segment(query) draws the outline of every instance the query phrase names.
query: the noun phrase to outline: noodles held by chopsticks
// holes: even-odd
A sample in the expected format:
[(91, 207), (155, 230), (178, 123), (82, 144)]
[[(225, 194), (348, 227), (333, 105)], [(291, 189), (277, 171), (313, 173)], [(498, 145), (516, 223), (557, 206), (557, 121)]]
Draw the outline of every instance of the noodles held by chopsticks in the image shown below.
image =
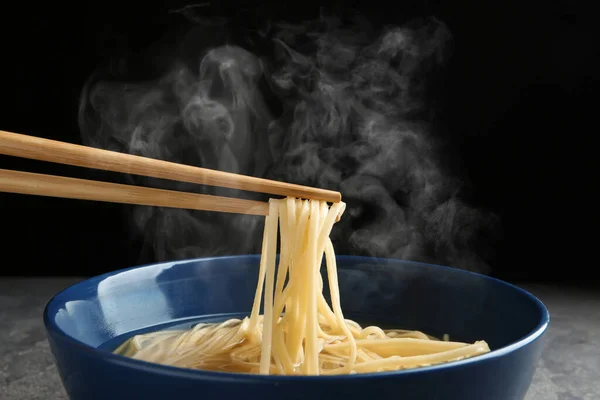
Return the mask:
[[(219, 371), (284, 375), (328, 375), (390, 371), (449, 362), (479, 355), (491, 351), (484, 340), (470, 344), (432, 338), (419, 331), (385, 330), (372, 326), (363, 328), (356, 322), (345, 319), (341, 308), (334, 248), (329, 236), (337, 217), (343, 213), (345, 205), (342, 201), (329, 207), (325, 201), (287, 199), (269, 201), (269, 214), (266, 218), (258, 280), (251, 316), (243, 319), (232, 319), (219, 323), (201, 323), (186, 331), (167, 330), (135, 336), (117, 349), (116, 353), (137, 359), (180, 367)], [(323, 281), (319, 270), (325, 255), (331, 305), (323, 297)], [(276, 274), (276, 259), (278, 236), (280, 240), (280, 257)], [(259, 316), (259, 306), (264, 297), (264, 314)]]

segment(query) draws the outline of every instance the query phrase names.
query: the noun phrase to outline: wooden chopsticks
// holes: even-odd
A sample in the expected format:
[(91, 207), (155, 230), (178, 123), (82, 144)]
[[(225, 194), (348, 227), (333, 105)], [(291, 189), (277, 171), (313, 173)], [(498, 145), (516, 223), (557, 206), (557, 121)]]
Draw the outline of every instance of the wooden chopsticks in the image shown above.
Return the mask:
[[(334, 203), (342, 200), (339, 192), (213, 170), (73, 144), (8, 132), (0, 130), (0, 154), (70, 165), (178, 181), (250, 191), (282, 196), (288, 196), (326, 201)], [(246, 214), (265, 215), (269, 212), (267, 202), (254, 201), (225, 197), (149, 188), (95, 181), (7, 170), (0, 170), (0, 192), (5, 192), (121, 203), (239, 213)]]

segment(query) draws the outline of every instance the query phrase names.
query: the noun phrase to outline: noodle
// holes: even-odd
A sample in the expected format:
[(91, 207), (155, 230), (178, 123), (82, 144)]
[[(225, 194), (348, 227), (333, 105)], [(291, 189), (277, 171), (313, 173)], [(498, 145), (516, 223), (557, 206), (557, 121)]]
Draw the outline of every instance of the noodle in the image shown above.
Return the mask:
[[(269, 201), (269, 213), (265, 221), (258, 280), (251, 315), (243, 320), (232, 319), (219, 323), (201, 323), (188, 330), (169, 330), (134, 336), (114, 352), (136, 359), (179, 367), (231, 372), (285, 375), (327, 375), (389, 371), (443, 363), (475, 356), (491, 351), (485, 341), (477, 341), (473, 344), (450, 341), (446, 334), (442, 340), (438, 340), (418, 331), (384, 330), (376, 326), (362, 327), (356, 322), (345, 319), (341, 307), (334, 248), (329, 236), (335, 222), (345, 209), (345, 204), (341, 202), (328, 206), (326, 202), (288, 198)], [(320, 272), (324, 256), (331, 300), (330, 306), (323, 295), (323, 280)], [(280, 241), (280, 255), (276, 274), (276, 261), (278, 232)], [(263, 315), (259, 315), (260, 301), (264, 300)]]

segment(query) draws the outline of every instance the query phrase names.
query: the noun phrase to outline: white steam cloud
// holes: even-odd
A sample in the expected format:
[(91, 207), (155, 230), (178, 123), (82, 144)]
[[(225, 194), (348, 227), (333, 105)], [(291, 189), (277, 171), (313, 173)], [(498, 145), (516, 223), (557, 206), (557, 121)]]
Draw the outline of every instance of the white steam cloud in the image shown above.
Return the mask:
[[(486, 273), (489, 253), (485, 239), (498, 227), (495, 216), (469, 206), (460, 198), (461, 182), (443, 169), (436, 140), (427, 130), (427, 77), (444, 59), (444, 48), (451, 36), (445, 24), (435, 19), (415, 22), (403, 27), (389, 27), (378, 33), (360, 18), (349, 25), (336, 18), (323, 18), (299, 25), (273, 24), (258, 35), (271, 45), (269, 54), (254, 54), (238, 45), (220, 45), (199, 50), (197, 63), (179, 59), (158, 79), (142, 83), (125, 83), (93, 78), (84, 89), (79, 116), (85, 144), (176, 162), (342, 191), (348, 207), (344, 217), (332, 233), (338, 253), (370, 255), (437, 262)], [(153, 246), (157, 260), (213, 255), (254, 253), (259, 251), (262, 231), (262, 218), (160, 208), (135, 207), (134, 223)], [(130, 176), (134, 183), (202, 193), (243, 196), (235, 191)], [(198, 37), (199, 25), (187, 39)]]

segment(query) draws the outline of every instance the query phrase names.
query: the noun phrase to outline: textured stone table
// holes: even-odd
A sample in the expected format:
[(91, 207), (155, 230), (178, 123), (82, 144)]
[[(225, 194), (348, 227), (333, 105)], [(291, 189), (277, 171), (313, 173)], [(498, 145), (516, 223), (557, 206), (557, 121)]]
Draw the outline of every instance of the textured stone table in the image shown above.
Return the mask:
[[(600, 400), (600, 291), (561, 288), (544, 285), (526, 285), (522, 286), (539, 297), (549, 308), (551, 315), (551, 326), (547, 335), (546, 347), (526, 400)], [(60, 400), (67, 399), (59, 379), (45, 335), (41, 316), (45, 304), (53, 294), (77, 281), (76, 278), (0, 278), (0, 400)]]

